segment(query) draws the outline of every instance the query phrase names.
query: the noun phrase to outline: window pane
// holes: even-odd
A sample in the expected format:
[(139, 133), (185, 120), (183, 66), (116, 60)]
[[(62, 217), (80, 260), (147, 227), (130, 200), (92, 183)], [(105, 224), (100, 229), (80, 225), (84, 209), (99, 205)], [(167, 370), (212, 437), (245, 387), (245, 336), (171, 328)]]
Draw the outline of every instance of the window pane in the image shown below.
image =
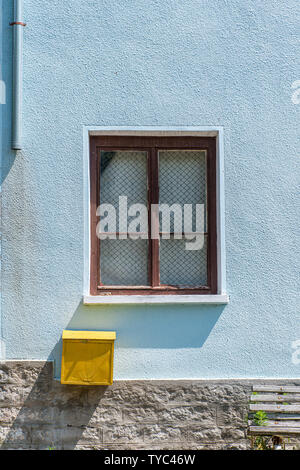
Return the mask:
[[(177, 205), (177, 216), (181, 230), (174, 226), (175, 216), (171, 211), (170, 232), (198, 231), (202, 233), (207, 231), (207, 173), (206, 150), (168, 150), (159, 152), (159, 190), (160, 204)], [(207, 286), (207, 248), (206, 235), (203, 242), (203, 234), (198, 242), (199, 249), (186, 249), (188, 248), (196, 248), (196, 240), (186, 239), (178, 239), (163, 233), (160, 242), (160, 284), (188, 286), (192, 287), (201, 286)], [(164, 212), (160, 212), (160, 230), (164, 232), (167, 226)], [(187, 204), (191, 205), (188, 209), (183, 206)], [(196, 204), (201, 206), (196, 211)], [(197, 225), (196, 222), (196, 212), (197, 214)]]
[[(128, 224), (140, 214), (138, 213), (132, 216), (128, 216), (125, 209), (119, 212), (119, 197), (127, 197), (127, 208), (134, 204), (144, 204), (147, 208), (147, 152), (143, 151), (129, 151), (117, 150), (115, 151), (102, 151), (100, 163), (100, 202), (113, 205), (116, 211), (117, 221), (116, 228), (118, 232), (126, 232), (128, 229)], [(100, 266), (101, 282), (105, 285), (148, 285), (148, 241), (139, 239), (138, 240), (126, 239), (115, 240), (107, 239), (100, 242)], [(139, 225), (136, 231), (140, 231)]]
[(172, 239), (168, 240), (160, 239), (160, 280), (161, 284), (187, 286), (191, 287), (202, 286), (207, 286), (207, 238), (205, 235), (202, 249), (196, 250), (186, 250), (186, 243), (194, 242), (195, 241), (184, 239), (180, 240)]
[[(191, 214), (187, 209), (184, 216), (187, 223), (194, 232), (196, 229), (196, 204), (202, 205), (202, 209), (198, 211), (201, 231), (207, 231), (206, 223), (207, 199), (207, 193), (206, 182), (207, 178), (206, 161), (206, 150), (169, 150), (165, 151), (159, 151), (159, 203), (171, 205), (175, 204), (180, 205), (182, 214), (181, 222), (182, 232), (184, 228), (183, 218), (184, 212), (184, 204), (190, 204)], [(171, 221), (171, 232), (174, 232), (174, 218), (172, 214)], [(163, 231), (162, 223), (159, 230)], [(162, 212), (159, 219), (162, 222)]]
[(113, 205), (116, 209), (119, 222), (119, 228), (123, 226), (127, 226), (127, 219), (129, 223), (135, 217), (127, 217), (125, 212), (118, 213), (119, 203), (119, 196), (126, 196), (128, 207), (133, 204), (139, 203), (144, 204), (147, 208), (147, 152), (141, 151), (126, 151), (118, 150), (116, 151), (102, 151), (100, 163), (100, 199), (101, 203), (108, 203)]
[(119, 240), (106, 239), (101, 241), (100, 254), (100, 274), (101, 284), (113, 286), (133, 286), (148, 285), (148, 240), (132, 240), (128, 238)]

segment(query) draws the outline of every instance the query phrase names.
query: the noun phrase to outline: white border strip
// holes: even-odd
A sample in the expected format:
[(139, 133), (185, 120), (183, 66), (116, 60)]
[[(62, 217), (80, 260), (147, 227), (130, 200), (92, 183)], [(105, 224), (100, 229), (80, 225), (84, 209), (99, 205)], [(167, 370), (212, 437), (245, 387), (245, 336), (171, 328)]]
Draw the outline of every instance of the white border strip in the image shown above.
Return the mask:
[(224, 137), (223, 128), (219, 128), (217, 136), (217, 176), (216, 192), (217, 202), (217, 250), (218, 294), (226, 294), (226, 261), (225, 238), (225, 186), (224, 153)]
[[(83, 191), (84, 203), (84, 283), (83, 287), (84, 299), (84, 304), (146, 303), (201, 303), (205, 304), (209, 303), (220, 304), (228, 303), (228, 297), (226, 294), (226, 268), (225, 245), (225, 198), (224, 175), (224, 136), (223, 127), (217, 126), (200, 126), (192, 127), (186, 126), (164, 127), (156, 126), (152, 127), (98, 126), (83, 126), (83, 171), (84, 187)], [(173, 295), (151, 296), (90, 296), (90, 186), (89, 163), (89, 135), (138, 135), (161, 136), (189, 136), (217, 137), (217, 251), (218, 273), (218, 295), (172, 296)]]
[(88, 295), (83, 297), (83, 303), (88, 305), (99, 304), (167, 304), (184, 304), (188, 303), (195, 304), (226, 304), (230, 301), (227, 295), (114, 295), (110, 296), (106, 295), (100, 295), (94, 296)]
[[(245, 376), (232, 378), (230, 377), (202, 377), (184, 377), (176, 378), (172, 377), (168, 378), (124, 378), (120, 379), (116, 378), (113, 379), (113, 383), (118, 382), (138, 382), (136, 383), (152, 382), (156, 383), (158, 382), (162, 383), (167, 382), (192, 382), (203, 382), (204, 384), (219, 385), (230, 385), (233, 381), (238, 385), (239, 382), (243, 381), (252, 385), (257, 385), (256, 383), (252, 383), (253, 381), (258, 382), (259, 380), (259, 385), (269, 385), (288, 386), (291, 384), (286, 384), (287, 381), (298, 384), (299, 382), (299, 377), (263, 377), (265, 376), (243, 377)], [(60, 378), (54, 376), (53, 380), (60, 382)], [(286, 382), (283, 384), (279, 382)], [(15, 362), (21, 362), (19, 361), (12, 361)]]

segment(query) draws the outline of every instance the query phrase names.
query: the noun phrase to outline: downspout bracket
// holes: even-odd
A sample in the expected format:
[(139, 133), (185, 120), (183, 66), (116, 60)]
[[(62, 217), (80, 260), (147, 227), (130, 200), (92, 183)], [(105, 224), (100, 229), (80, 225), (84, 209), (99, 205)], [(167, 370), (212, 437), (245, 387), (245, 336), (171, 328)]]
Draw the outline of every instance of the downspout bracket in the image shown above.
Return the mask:
[(26, 26), (26, 23), (20, 22), (13, 22), (9, 23), (10, 25), (11, 26), (16, 25), (20, 25), (24, 27)]

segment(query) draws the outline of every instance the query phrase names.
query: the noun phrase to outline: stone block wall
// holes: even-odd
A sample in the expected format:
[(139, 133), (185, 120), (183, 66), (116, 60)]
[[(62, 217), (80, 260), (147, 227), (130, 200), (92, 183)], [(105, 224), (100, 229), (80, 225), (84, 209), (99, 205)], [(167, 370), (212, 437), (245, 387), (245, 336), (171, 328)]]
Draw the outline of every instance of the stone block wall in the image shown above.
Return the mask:
[[(247, 416), (251, 386), (256, 381), (240, 380), (179, 380), (157, 381), (118, 381), (109, 387), (74, 386), (64, 385), (53, 379), (53, 368), (51, 362), (27, 361), (9, 361), (0, 363), (0, 449), (47, 449), (51, 447), (58, 450), (65, 449), (171, 449), (249, 449), (249, 441), (246, 436)], [(267, 381), (274, 383), (283, 383), (278, 381)]]

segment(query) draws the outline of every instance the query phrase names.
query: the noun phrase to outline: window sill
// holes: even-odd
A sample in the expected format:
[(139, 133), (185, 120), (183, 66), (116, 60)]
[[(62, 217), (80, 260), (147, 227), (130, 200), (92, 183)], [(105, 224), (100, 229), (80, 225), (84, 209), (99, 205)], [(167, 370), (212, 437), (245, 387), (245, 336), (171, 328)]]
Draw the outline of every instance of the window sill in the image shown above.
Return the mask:
[(96, 296), (89, 295), (85, 295), (82, 302), (86, 305), (118, 304), (229, 304), (229, 297), (225, 294), (221, 295), (127, 295), (118, 295), (108, 296), (94, 295)]

